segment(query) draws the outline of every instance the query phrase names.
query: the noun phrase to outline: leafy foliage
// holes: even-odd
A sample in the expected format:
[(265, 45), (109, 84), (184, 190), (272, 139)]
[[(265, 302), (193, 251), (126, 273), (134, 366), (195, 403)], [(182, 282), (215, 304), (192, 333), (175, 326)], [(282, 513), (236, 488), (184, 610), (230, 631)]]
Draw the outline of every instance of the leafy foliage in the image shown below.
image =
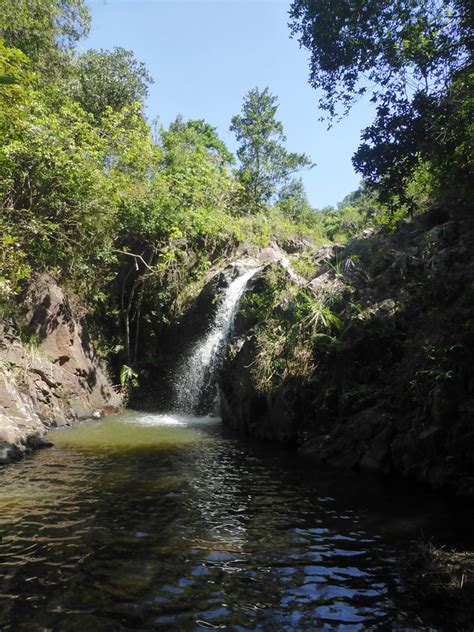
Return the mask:
[(296, 222), (300, 221), (307, 222), (310, 226), (314, 219), (314, 211), (309, 204), (303, 182), (301, 178), (292, 178), (283, 185), (278, 193), (277, 207), (282, 214), (287, 217)]
[(322, 88), (323, 92), (320, 103), (323, 109), (334, 115), (339, 104), (346, 111), (363, 94), (369, 91), (372, 99), (386, 108), (398, 108), (402, 103), (399, 98), (405, 94), (442, 95), (455, 75), (468, 64), (469, 40), (469, 4), (460, 0), (421, 1), (407, 0), (398, 1), (390, 0), (343, 0), (335, 4), (320, 0), (294, 0), (290, 11), (292, 32), (300, 37), (300, 43), (311, 51), (310, 81), (314, 88)]
[(2, 9), (0, 13), (0, 35), (7, 47), (19, 49), (33, 61), (37, 69), (47, 74), (49, 78), (56, 77), (65, 71), (65, 64), (69, 58), (68, 53), (73, 47), (89, 31), (90, 17), (85, 2), (81, 0), (2, 0)]
[(325, 353), (328, 348), (339, 344), (336, 335), (341, 326), (341, 321), (333, 311), (334, 296), (326, 295), (317, 295), (308, 287), (297, 287), (292, 283), (284, 270), (278, 267), (270, 267), (265, 270), (259, 287), (254, 292), (244, 296), (241, 305), (245, 316), (251, 322), (257, 322), (254, 329), (255, 359), (250, 366), (255, 386), (262, 392), (272, 392), (285, 380), (296, 378), (306, 380), (311, 378), (317, 365), (319, 355)]
[(320, 0), (294, 0), (290, 10), (292, 32), (311, 53), (310, 84), (323, 91), (319, 104), (333, 119), (342, 108), (343, 115), (366, 92), (377, 106), (376, 121), (363, 132), (362, 143), (354, 157), (354, 164), (369, 184), (376, 186), (385, 201), (408, 203), (408, 210), (413, 210), (405, 190), (421, 158), (429, 168), (434, 183), (432, 189), (439, 201), (456, 206), (466, 206), (468, 191), (466, 181), (470, 167), (467, 148), (472, 140), (472, 5), (464, 0), (400, 0), (342, 1), (335, 4)]
[(289, 176), (300, 169), (311, 165), (311, 161), (306, 155), (288, 152), (283, 145), (286, 140), (283, 130), (282, 123), (275, 118), (278, 107), (277, 98), (266, 88), (262, 91), (255, 87), (248, 92), (244, 99), (241, 115), (237, 115), (232, 118), (231, 130), (235, 133), (237, 140), (240, 144), (237, 154), (241, 164), (237, 172), (237, 177), (243, 188), (243, 205), (247, 208), (247, 212), (257, 212), (265, 207), (276, 192), (280, 184), (285, 183)]
[(90, 50), (80, 55), (75, 68), (71, 89), (74, 99), (78, 101), (84, 110), (92, 113), (97, 120), (105, 113), (108, 108), (116, 113), (125, 107), (130, 107), (137, 103), (143, 104), (148, 92), (148, 85), (153, 82), (144, 64), (136, 60), (132, 52), (116, 46), (112, 51), (102, 50), (98, 51)]
[[(172, 318), (177, 318), (213, 268), (239, 248), (322, 240), (324, 229), (319, 216), (308, 203), (301, 181), (289, 179), (292, 173), (310, 162), (306, 156), (285, 151), (282, 124), (276, 120), (277, 100), (267, 90), (249, 92), (242, 116), (234, 117), (233, 125), (241, 140), (240, 167), (233, 173), (234, 158), (211, 125), (202, 119), (186, 121), (179, 117), (167, 128), (150, 129), (142, 108), (151, 79), (145, 67), (124, 49), (90, 51), (76, 56), (73, 45), (88, 29), (88, 14), (81, 0), (35, 0), (31, 2), (6, 0), (1, 26), (5, 41), (0, 40), (0, 206), (0, 309), (13, 313), (15, 300), (32, 270), (49, 270), (62, 283), (88, 303), (90, 324), (103, 352), (112, 357), (115, 371), (125, 390), (132, 386), (144, 365), (156, 363), (159, 336)], [(271, 205), (279, 191), (278, 201)]]

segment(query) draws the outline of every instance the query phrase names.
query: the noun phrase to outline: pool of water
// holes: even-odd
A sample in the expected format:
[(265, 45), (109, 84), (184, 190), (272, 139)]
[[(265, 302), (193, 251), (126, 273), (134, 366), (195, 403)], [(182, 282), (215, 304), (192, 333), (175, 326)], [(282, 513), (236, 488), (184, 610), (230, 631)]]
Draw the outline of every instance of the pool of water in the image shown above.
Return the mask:
[(54, 445), (0, 471), (0, 631), (198, 630), (207, 629), (248, 630), (440, 630), (416, 608), (398, 580), (398, 565), (411, 541), (423, 530), (429, 535), (436, 524), (442, 538), (462, 538), (459, 515), (441, 499), (366, 477), (323, 472), (301, 462), (292, 453), (273, 446), (259, 446), (224, 434), (217, 419), (129, 412), (94, 423), (84, 423), (49, 435)]

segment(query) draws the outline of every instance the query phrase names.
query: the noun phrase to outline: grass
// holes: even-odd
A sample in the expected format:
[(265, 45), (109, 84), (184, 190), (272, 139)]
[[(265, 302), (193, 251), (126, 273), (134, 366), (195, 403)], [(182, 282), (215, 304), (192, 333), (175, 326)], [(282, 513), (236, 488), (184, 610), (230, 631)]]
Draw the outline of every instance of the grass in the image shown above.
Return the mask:
[(402, 569), (402, 576), (416, 601), (428, 607), (435, 607), (437, 611), (443, 609), (453, 630), (464, 630), (466, 625), (472, 625), (474, 618), (474, 551), (460, 551), (441, 546), (437, 546), (432, 542), (419, 542), (411, 548), (407, 556)]

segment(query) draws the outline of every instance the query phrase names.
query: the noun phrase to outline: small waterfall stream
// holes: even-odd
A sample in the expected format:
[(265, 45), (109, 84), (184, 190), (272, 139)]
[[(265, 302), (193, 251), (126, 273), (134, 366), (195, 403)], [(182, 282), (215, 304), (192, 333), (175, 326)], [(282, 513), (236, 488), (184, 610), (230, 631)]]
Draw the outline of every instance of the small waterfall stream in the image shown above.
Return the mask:
[(190, 350), (181, 363), (174, 380), (175, 399), (174, 406), (177, 410), (188, 413), (209, 412), (208, 410), (203, 411), (203, 398), (211, 399), (211, 403), (215, 400), (216, 394), (210, 392), (215, 385), (215, 377), (222, 361), (228, 339), (231, 333), (236, 313), (238, 309), (240, 299), (248, 283), (260, 268), (252, 268), (242, 273), (233, 280), (226, 289), (221, 303), (213, 320), (207, 332)]

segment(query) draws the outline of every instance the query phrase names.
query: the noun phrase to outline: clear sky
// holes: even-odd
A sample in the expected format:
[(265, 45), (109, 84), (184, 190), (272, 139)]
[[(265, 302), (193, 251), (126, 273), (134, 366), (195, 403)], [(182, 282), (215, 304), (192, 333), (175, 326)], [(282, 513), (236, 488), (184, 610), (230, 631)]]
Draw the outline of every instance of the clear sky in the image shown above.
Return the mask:
[(351, 157), (359, 143), (360, 131), (373, 119), (373, 110), (367, 103), (358, 105), (349, 116), (328, 131), (326, 123), (318, 122), (317, 94), (308, 84), (308, 52), (299, 48), (297, 41), (290, 39), (288, 20), (289, 0), (86, 0), (93, 18), (89, 38), (82, 43), (81, 48), (111, 48), (118, 46), (133, 50), (137, 58), (145, 63), (155, 82), (151, 89), (146, 110), (150, 119), (157, 117), (167, 126), (179, 113), (185, 118), (203, 118), (215, 127), (230, 149), (235, 152), (236, 146), (233, 135), (229, 130), (231, 117), (241, 110), (243, 97), (248, 90), (256, 86), (262, 89), (267, 86), (279, 99), (278, 118), (283, 122), (289, 151), (306, 152), (317, 165), (310, 171), (302, 172), (310, 203), (317, 208), (335, 204), (359, 185), (360, 177), (352, 170)]

